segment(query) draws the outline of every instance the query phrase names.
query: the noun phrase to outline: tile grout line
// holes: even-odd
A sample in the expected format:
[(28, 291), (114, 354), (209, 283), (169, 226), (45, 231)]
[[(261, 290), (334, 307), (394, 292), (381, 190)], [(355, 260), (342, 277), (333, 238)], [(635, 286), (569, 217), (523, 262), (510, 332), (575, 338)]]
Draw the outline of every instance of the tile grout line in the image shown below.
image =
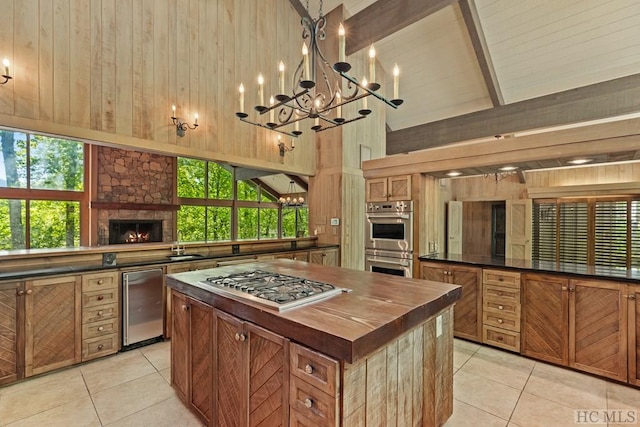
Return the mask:
[(84, 383), (87, 390), (88, 395), (90, 399), (95, 413), (98, 420), (100, 424), (100, 426), (103, 426), (102, 419), (101, 421), (100, 415), (97, 410), (93, 396), (89, 389), (88, 385), (85, 378), (84, 374), (80, 368), (80, 373), (82, 377)]
[(531, 369), (527, 378), (527, 379), (523, 385), (518, 397), (509, 417), (507, 425), (509, 425), (510, 424), (516, 409), (521, 398), (534, 370), (536, 365), (537, 365), (537, 362), (535, 362)]

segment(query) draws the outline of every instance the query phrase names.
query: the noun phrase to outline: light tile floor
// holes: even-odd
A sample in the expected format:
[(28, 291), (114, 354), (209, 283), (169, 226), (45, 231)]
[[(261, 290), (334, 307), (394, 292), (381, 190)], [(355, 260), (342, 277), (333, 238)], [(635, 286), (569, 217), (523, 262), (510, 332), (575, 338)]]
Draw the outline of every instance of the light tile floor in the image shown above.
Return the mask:
[[(74, 427), (112, 426), (189, 427), (202, 425), (197, 418), (183, 406), (170, 386), (170, 342), (162, 342), (93, 362), (0, 388), (0, 426)], [(471, 426), (476, 427), (530, 427), (579, 426), (574, 421), (575, 409), (636, 411), (640, 416), (640, 390), (527, 359), (495, 349), (456, 339), (454, 346), (454, 413), (445, 427)], [(640, 425), (640, 421), (636, 418), (634, 423), (609, 425)]]

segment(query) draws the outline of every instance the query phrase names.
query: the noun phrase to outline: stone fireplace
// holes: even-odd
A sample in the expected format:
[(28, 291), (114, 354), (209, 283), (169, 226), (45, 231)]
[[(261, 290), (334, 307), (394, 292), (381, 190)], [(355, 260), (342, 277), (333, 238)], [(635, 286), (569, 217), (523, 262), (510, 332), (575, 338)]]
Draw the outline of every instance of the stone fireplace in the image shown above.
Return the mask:
[[(126, 243), (121, 241), (124, 232), (131, 232), (130, 243), (169, 242), (173, 240), (172, 230), (178, 205), (174, 205), (174, 178), (175, 158), (167, 156), (100, 146), (98, 150), (98, 168), (97, 199), (91, 203), (92, 210), (97, 210), (97, 237), (99, 245)], [(118, 229), (113, 227), (119, 223)]]

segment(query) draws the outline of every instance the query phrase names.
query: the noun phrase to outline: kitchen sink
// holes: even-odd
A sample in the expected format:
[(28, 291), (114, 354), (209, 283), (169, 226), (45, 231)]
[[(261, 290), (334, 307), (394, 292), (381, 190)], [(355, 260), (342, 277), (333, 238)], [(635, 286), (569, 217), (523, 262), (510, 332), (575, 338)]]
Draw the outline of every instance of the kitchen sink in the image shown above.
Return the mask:
[(203, 255), (197, 254), (184, 254), (180, 255), (172, 255), (168, 257), (170, 259), (174, 261), (187, 260), (200, 259), (204, 257)]

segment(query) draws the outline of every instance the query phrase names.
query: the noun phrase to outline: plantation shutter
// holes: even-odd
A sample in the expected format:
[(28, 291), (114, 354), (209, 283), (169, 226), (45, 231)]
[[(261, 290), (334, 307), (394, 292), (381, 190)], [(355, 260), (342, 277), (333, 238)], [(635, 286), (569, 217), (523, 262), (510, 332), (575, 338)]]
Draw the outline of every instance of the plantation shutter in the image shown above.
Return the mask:
[(631, 267), (640, 268), (640, 201), (634, 199), (631, 203), (631, 248)]
[(627, 267), (627, 201), (596, 201), (595, 206), (594, 256), (594, 264), (599, 265), (605, 265), (613, 267)]
[(587, 248), (588, 240), (588, 208), (586, 202), (575, 202), (573, 203), (564, 203), (560, 204), (559, 227), (561, 231), (559, 238), (559, 261), (568, 263), (587, 264), (587, 260), (588, 252)]
[(557, 232), (557, 207), (555, 202), (551, 203), (535, 203), (533, 207), (533, 242), (532, 255), (534, 260), (547, 261), (555, 262), (557, 254), (556, 246)]

